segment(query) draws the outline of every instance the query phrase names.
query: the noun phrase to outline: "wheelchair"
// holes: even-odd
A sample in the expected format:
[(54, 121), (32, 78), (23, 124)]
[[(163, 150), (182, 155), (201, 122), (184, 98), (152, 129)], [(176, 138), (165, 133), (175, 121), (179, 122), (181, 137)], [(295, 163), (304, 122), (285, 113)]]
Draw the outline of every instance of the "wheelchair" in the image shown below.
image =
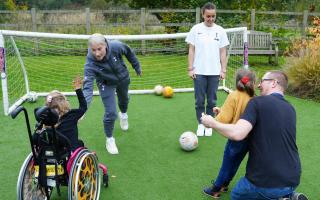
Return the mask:
[[(90, 151), (83, 145), (71, 153), (70, 143), (65, 136), (56, 131), (55, 126), (59, 117), (56, 111), (45, 106), (35, 110), (35, 115), (37, 122), (32, 134), (27, 110), (22, 106), (20, 106), (10, 114), (13, 119), (22, 111), (24, 112), (31, 148), (31, 152), (26, 158), (20, 170), (17, 183), (17, 196), (18, 200), (42, 200), (44, 199), (49, 200), (54, 189), (56, 189), (59, 196), (61, 197), (60, 186), (68, 186), (68, 200), (98, 200), (100, 193), (100, 185), (102, 184), (108, 188), (108, 171), (106, 166), (98, 163), (98, 159), (95, 153)], [(99, 169), (101, 169), (103, 176), (101, 184), (100, 172)]]

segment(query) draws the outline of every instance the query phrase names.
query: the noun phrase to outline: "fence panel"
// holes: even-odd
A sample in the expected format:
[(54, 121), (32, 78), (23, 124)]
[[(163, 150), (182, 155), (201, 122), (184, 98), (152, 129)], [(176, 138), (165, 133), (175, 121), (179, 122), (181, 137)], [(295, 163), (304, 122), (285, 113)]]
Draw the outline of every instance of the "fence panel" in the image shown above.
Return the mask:
[[(0, 10), (0, 29), (11, 30), (36, 31), (66, 33), (76, 33), (89, 34), (95, 32), (102, 32), (106, 34), (131, 34), (150, 33), (175, 32), (183, 32), (187, 31), (195, 24), (201, 22), (200, 8), (190, 9), (148, 9), (142, 8), (138, 10), (121, 9), (99, 10), (91, 10), (87, 8), (83, 10), (37, 10), (33, 8), (28, 11), (6, 11)], [(217, 23), (226, 28), (246, 26), (252, 30), (263, 31), (283, 29), (293, 31), (293, 35), (305, 36), (307, 27), (311, 24), (312, 17), (320, 16), (320, 13), (311, 13), (307, 11), (300, 12), (259, 11), (254, 10), (218, 10)]]
[[(6, 11), (0, 10), (0, 29), (9, 30), (15, 30), (41, 32), (84, 34), (91, 34), (97, 32), (105, 34), (140, 34), (163, 33), (188, 32), (193, 25), (201, 21), (201, 17), (200, 8), (190, 9), (147, 9), (143, 8), (139, 9), (120, 9), (98, 10), (92, 10), (88, 8), (81, 10), (37, 10), (33, 8), (31, 10), (25, 11)], [(260, 31), (273, 33), (273, 40), (278, 41), (280, 49), (285, 49), (290, 38), (303, 37), (307, 37), (307, 28), (311, 25), (313, 17), (319, 17), (320, 13), (310, 12), (306, 11), (302, 12), (261, 11), (252, 9), (253, 10), (217, 10), (217, 23), (225, 28), (240, 27), (246, 26), (253, 31)]]

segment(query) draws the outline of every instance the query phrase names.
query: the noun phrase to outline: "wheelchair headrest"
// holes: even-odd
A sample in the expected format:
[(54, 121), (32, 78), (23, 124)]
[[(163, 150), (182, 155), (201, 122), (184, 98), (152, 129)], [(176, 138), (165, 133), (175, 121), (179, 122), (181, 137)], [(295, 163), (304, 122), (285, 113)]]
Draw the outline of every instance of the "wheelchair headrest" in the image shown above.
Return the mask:
[(59, 116), (57, 112), (57, 111), (46, 106), (42, 106), (44, 107), (36, 108), (34, 112), (35, 113), (35, 117), (38, 122), (42, 122), (44, 125), (51, 126), (55, 125), (58, 122)]

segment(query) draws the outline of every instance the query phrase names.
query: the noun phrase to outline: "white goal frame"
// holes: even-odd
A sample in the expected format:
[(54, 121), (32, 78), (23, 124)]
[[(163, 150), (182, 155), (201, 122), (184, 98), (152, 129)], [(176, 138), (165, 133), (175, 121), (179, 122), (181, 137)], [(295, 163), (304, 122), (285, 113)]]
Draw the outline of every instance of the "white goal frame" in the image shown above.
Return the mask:
[[(92, 35), (63, 34), (53, 33), (30, 32), (16, 31), (4, 30), (0, 30), (0, 50), (2, 50), (5, 58), (6, 53), (6, 46), (4, 36), (9, 36), (14, 48), (19, 61), (24, 78), (25, 86), (25, 94), (22, 96), (11, 105), (10, 106), (9, 100), (7, 82), (7, 68), (5, 59), (3, 64), (4, 66), (1, 72), (1, 78), (3, 98), (3, 102), (4, 114), (8, 115), (20, 105), (27, 100), (31, 98), (34, 94), (31, 90), (29, 86), (29, 82), (27, 72), (22, 59), (19, 53), (19, 49), (17, 48), (13, 39), (13, 36), (45, 38), (69, 39), (86, 40)], [(105, 35), (106, 39), (127, 40), (149, 40), (170, 39), (185, 38), (188, 33), (178, 33), (174, 34), (161, 34), (139, 35)], [(234, 28), (226, 29), (227, 32), (243, 32), (243, 67), (248, 69), (248, 42), (247, 36), (248, 32), (246, 27), (240, 27), (238, 28)], [(129, 93), (132, 94), (144, 94), (153, 93), (153, 90), (130, 90)], [(194, 88), (175, 88), (173, 92), (192, 92)], [(226, 88), (225, 81), (223, 81), (222, 86), (218, 86), (220, 90), (230, 91), (230, 88)], [(37, 96), (46, 96), (49, 92), (48, 90), (43, 92), (37, 93)], [(62, 92), (66, 95), (75, 95), (75, 92)], [(233, 41), (230, 41), (229, 49), (233, 46)], [(98, 91), (94, 91), (94, 95), (99, 95)], [(229, 52), (228, 57), (229, 59)]]

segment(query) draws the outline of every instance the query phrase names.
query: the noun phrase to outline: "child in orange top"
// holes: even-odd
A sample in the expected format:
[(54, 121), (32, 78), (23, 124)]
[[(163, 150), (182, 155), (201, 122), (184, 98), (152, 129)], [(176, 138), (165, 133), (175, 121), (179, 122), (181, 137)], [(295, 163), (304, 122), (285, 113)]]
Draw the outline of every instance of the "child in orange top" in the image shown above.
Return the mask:
[[(244, 111), (249, 100), (254, 96), (255, 92), (254, 88), (255, 86), (255, 75), (252, 71), (244, 69), (239, 69), (236, 75), (236, 87), (237, 89), (229, 94), (221, 109), (216, 107), (212, 109), (217, 114), (216, 120), (223, 123), (233, 123), (237, 122), (241, 115)], [(220, 198), (220, 191), (227, 192), (229, 184), (236, 173), (241, 163), (247, 152), (247, 139), (240, 141), (236, 141), (228, 140), (225, 147), (223, 162), (218, 175), (217, 179), (214, 181), (212, 186), (204, 189), (204, 193), (215, 198)]]

